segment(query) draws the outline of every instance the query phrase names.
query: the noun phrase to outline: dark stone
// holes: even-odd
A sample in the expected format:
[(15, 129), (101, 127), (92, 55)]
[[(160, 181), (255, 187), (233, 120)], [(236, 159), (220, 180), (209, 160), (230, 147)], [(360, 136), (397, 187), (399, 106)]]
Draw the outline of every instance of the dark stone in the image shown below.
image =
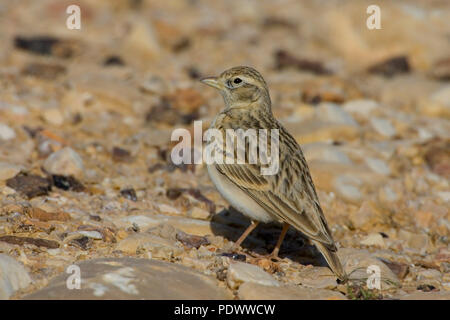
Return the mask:
[(120, 56), (114, 56), (114, 55), (106, 58), (103, 63), (104, 66), (123, 66), (126, 64)]
[(368, 69), (369, 73), (378, 74), (382, 75), (386, 77), (391, 77), (397, 74), (406, 73), (410, 72), (411, 68), (409, 62), (408, 57), (404, 56), (397, 56), (399, 57), (394, 57), (381, 62), (376, 64), (372, 66)]
[(36, 175), (29, 175), (25, 173), (20, 173), (12, 178), (7, 180), (6, 183), (7, 186), (26, 196), (30, 199), (34, 197), (39, 196), (47, 195), (51, 189), (51, 182), (47, 179), (43, 177)]
[(186, 232), (179, 231), (176, 235), (176, 239), (189, 248), (194, 248), (198, 249), (200, 246), (205, 245), (209, 245), (210, 243), (206, 237), (202, 236), (193, 235), (185, 233)]
[(136, 202), (137, 200), (137, 196), (135, 190), (132, 188), (128, 188), (126, 189), (122, 189), (120, 192), (121, 195), (125, 198), (132, 201)]
[(51, 240), (36, 238), (27, 237), (9, 236), (0, 236), (0, 241), (6, 242), (8, 243), (20, 245), (27, 244), (31, 244), (40, 247), (44, 247), (52, 249), (59, 248), (59, 243), (55, 241)]
[(52, 47), (60, 41), (57, 38), (49, 36), (44, 36), (30, 37), (28, 38), (20, 36), (16, 36), (14, 40), (14, 44), (16, 48), (23, 50), (28, 51), (35, 54), (46, 55), (52, 55)]
[(228, 257), (234, 260), (245, 262), (246, 260), (246, 256), (242, 254), (232, 253), (223, 253), (219, 255), (222, 256)]
[(131, 154), (128, 150), (118, 147), (114, 147), (112, 151), (112, 157), (113, 161), (118, 162), (131, 162), (132, 159)]
[(54, 175), (52, 175), (52, 177), (53, 185), (58, 188), (68, 191), (68, 190), (77, 192), (81, 192), (85, 190), (85, 189), (84, 185), (77, 180), (77, 179), (72, 176)]
[(318, 75), (322, 75), (331, 74), (332, 72), (324, 67), (321, 62), (298, 58), (294, 56), (288, 52), (284, 50), (277, 50), (275, 53), (275, 69), (281, 70), (289, 68), (293, 68), (301, 71), (305, 71), (313, 73)]
[(63, 66), (55, 64), (43, 63), (30, 63), (22, 70), (22, 74), (48, 80), (52, 80), (65, 73), (66, 73), (66, 68)]

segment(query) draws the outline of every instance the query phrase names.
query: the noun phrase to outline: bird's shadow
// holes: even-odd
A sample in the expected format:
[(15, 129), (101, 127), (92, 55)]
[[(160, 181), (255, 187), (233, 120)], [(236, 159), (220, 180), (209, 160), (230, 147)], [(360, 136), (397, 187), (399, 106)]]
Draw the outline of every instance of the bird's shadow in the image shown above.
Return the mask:
[[(310, 264), (314, 266), (328, 266), (321, 253), (312, 245), (302, 233), (290, 227), (281, 246), (279, 254), (280, 258), (288, 258), (293, 261), (305, 265)], [(211, 221), (212, 231), (216, 236), (221, 236), (235, 242), (251, 223), (249, 219), (232, 207), (227, 208), (229, 209), (224, 209), (213, 216)], [(280, 223), (260, 223), (254, 231), (242, 242), (241, 246), (244, 250), (262, 255), (270, 254), (276, 244), (282, 228)]]

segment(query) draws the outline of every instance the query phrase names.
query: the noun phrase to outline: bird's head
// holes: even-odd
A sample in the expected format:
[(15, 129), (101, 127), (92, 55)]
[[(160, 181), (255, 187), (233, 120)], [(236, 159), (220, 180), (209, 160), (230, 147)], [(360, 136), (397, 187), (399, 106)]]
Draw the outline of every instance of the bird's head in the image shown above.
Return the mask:
[(255, 106), (261, 103), (267, 104), (270, 109), (270, 98), (267, 85), (260, 73), (253, 68), (244, 66), (238, 66), (227, 70), (221, 73), (220, 76), (214, 77), (207, 77), (200, 80), (202, 82), (219, 90), (223, 97), (227, 108), (243, 108)]

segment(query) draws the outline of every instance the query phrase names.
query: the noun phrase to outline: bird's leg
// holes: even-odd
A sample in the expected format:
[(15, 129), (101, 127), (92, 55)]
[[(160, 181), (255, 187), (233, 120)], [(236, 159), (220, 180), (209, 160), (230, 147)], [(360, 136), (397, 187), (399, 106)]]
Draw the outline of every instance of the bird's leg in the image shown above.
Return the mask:
[(252, 220), (250, 225), (249, 225), (245, 231), (235, 243), (233, 246), (233, 250), (236, 250), (247, 237), (258, 225), (259, 223), (259, 221), (254, 221)]
[(276, 245), (272, 252), (269, 256), (270, 259), (279, 259), (278, 256), (279, 251), (282, 243), (288, 230), (290, 225), (288, 223), (284, 223), (283, 226), (282, 230), (279, 237)]

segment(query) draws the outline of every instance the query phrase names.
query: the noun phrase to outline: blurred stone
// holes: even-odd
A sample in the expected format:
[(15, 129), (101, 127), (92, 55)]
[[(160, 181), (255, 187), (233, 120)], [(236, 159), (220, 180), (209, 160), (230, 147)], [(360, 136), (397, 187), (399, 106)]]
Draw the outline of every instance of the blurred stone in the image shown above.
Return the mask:
[(29, 216), (34, 219), (37, 219), (41, 221), (67, 221), (71, 219), (70, 214), (67, 213), (63, 211), (51, 212), (49, 212), (39, 208), (30, 208), (30, 209), (26, 211)]
[(380, 74), (386, 77), (391, 77), (398, 74), (402, 73), (406, 73), (410, 72), (410, 67), (408, 57), (404, 56), (399, 56), (397, 57), (393, 57), (386, 60), (378, 63), (370, 67), (368, 70), (371, 73)]
[(376, 132), (383, 136), (390, 138), (394, 136), (396, 133), (396, 131), (389, 120), (375, 117), (374, 117), (370, 119), (370, 123), (373, 128), (374, 128)]
[(195, 219), (207, 220), (209, 218), (210, 214), (210, 212), (206, 210), (197, 207), (193, 207), (190, 211), (189, 213), (190, 217), (194, 218)]
[(3, 140), (11, 140), (15, 138), (16, 136), (16, 134), (14, 130), (5, 124), (1, 123), (0, 124), (0, 139)]
[(431, 72), (431, 75), (436, 78), (442, 81), (449, 81), (450, 79), (450, 58), (447, 58), (440, 60), (433, 64)]
[(400, 229), (398, 232), (397, 236), (400, 240), (404, 240), (407, 247), (419, 252), (422, 254), (426, 253), (429, 242), (429, 237), (425, 234), (419, 234)]
[(293, 68), (298, 70), (311, 72), (320, 75), (329, 74), (332, 72), (325, 68), (321, 62), (300, 58), (295, 57), (290, 53), (284, 50), (278, 50), (275, 54), (275, 67), (280, 70), (287, 68)]
[(313, 288), (309, 288), (293, 285), (286, 285), (277, 287), (264, 285), (250, 282), (246, 282), (239, 287), (238, 293), (239, 299), (246, 300), (346, 300), (345, 296), (339, 292), (329, 290)]
[(316, 115), (323, 121), (345, 125), (352, 126), (357, 126), (357, 124), (350, 114), (349, 114), (343, 109), (336, 104), (327, 102), (319, 104), (316, 110)]
[(360, 136), (360, 130), (358, 126), (348, 125), (336, 124), (319, 121), (305, 121), (307, 122), (291, 123), (284, 123), (287, 129), (300, 144), (322, 141), (352, 141), (356, 139)]
[(342, 105), (342, 108), (347, 112), (361, 115), (367, 118), (371, 113), (375, 109), (379, 108), (379, 104), (375, 101), (366, 99), (358, 99), (356, 100), (351, 100)]
[(184, 89), (178, 89), (172, 94), (168, 98), (171, 102), (174, 108), (175, 108), (186, 114), (192, 113), (198, 110), (199, 107), (205, 104), (205, 100), (201, 94), (197, 91), (191, 88)]
[(143, 19), (134, 19), (131, 27), (131, 31), (128, 35), (126, 39), (126, 45), (135, 48), (148, 55), (152, 57), (159, 56), (161, 49), (157, 37), (153, 28), (147, 20)]
[(334, 188), (337, 194), (346, 200), (350, 202), (358, 203), (362, 200), (363, 194), (359, 191), (362, 184), (362, 181), (356, 177), (346, 174), (342, 174), (335, 179), (333, 183)]
[(14, 177), (15, 176), (21, 171), (21, 167), (17, 165), (11, 164), (4, 162), (0, 162), (0, 180), (7, 180)]
[(63, 66), (58, 64), (44, 63), (30, 63), (23, 68), (22, 72), (24, 75), (31, 76), (38, 78), (41, 78), (47, 80), (53, 80), (62, 75), (66, 73), (67, 69)]
[(425, 144), (424, 153), (424, 158), (427, 164), (433, 172), (439, 175), (446, 177), (450, 177), (450, 143), (448, 140), (440, 139), (435, 139), (430, 141)]
[(431, 95), (429, 98), (422, 101), (419, 106), (421, 112), (426, 115), (434, 117), (440, 117), (450, 119), (450, 84), (442, 87), (433, 93)]
[(369, 157), (366, 157), (365, 160), (366, 163), (369, 167), (371, 169), (375, 172), (384, 175), (389, 175), (390, 173), (391, 172), (389, 167), (386, 162), (380, 159), (373, 158)]
[(359, 209), (354, 213), (350, 217), (350, 221), (351, 220), (354, 227), (358, 229), (369, 230), (375, 225), (382, 222), (382, 214), (376, 206), (372, 201), (364, 201)]
[(241, 262), (234, 262), (230, 263), (227, 274), (227, 282), (229, 287), (233, 289), (237, 289), (242, 283), (255, 283), (267, 286), (280, 286), (279, 282), (273, 278), (270, 274), (266, 273), (263, 269), (257, 266)]
[(377, 246), (381, 248), (385, 248), (386, 246), (386, 245), (383, 238), (381, 234), (377, 233), (371, 233), (364, 239), (360, 242), (362, 245), (371, 246)]
[(7, 180), (6, 183), (7, 186), (26, 196), (30, 199), (37, 196), (47, 195), (51, 188), (51, 184), (49, 180), (45, 178), (35, 175), (31, 175), (24, 173), (20, 173), (14, 177)]
[(0, 252), (0, 300), (7, 299), (18, 290), (27, 287), (31, 283), (31, 279), (28, 273), (22, 264), (21, 264), (8, 255), (2, 254)]
[(302, 146), (306, 160), (309, 161), (315, 160), (322, 161), (339, 163), (344, 164), (352, 164), (352, 162), (347, 155), (343, 152), (337, 147), (329, 144), (323, 143), (313, 143), (307, 144)]
[(123, 300), (137, 299), (160, 300), (202, 300), (231, 299), (232, 295), (219, 285), (217, 280), (186, 267), (172, 263), (147, 259), (119, 258), (103, 258), (101, 259), (93, 259), (79, 263), (83, 281), (79, 290), (67, 290), (67, 276), (65, 272), (50, 281), (48, 286), (24, 297), (24, 299), (32, 299), (92, 300), (97, 299), (108, 300), (112, 299)]
[(44, 161), (43, 166), (46, 171), (52, 174), (68, 176), (83, 176), (84, 171), (84, 167), (83, 162), (80, 156), (74, 150), (69, 147), (66, 147), (62, 149), (53, 153)]
[(42, 115), (43, 115), (44, 120), (50, 124), (58, 126), (62, 125), (64, 122), (64, 117), (60, 110), (56, 108), (51, 108), (53, 109), (48, 109), (44, 110)]

